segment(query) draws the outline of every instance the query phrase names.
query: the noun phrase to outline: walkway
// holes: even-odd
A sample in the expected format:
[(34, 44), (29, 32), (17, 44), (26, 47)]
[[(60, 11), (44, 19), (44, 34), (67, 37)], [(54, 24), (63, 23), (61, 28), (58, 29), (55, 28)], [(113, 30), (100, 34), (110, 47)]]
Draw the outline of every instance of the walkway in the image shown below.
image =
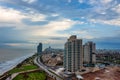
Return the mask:
[(14, 73), (5, 80), (12, 80), (18, 75), (23, 73), (27, 73), (40, 70), (41, 69), (32, 69), (34, 70), (29, 70), (20, 72)]

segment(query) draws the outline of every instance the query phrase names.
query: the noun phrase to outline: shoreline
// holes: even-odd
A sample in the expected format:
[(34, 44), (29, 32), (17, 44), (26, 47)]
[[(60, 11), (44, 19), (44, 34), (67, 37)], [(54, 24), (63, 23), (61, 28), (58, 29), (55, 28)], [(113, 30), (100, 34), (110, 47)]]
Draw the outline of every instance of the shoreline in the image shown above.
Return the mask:
[(21, 57), (21, 58), (25, 58), (23, 60), (19, 60), (21, 61), (16, 64), (14, 64), (8, 69), (2, 73), (0, 75), (0, 80), (2, 80), (2, 79), (7, 77), (11, 75), (10, 73), (9, 75), (9, 71), (10, 71), (20, 65), (24, 63), (26, 60), (35, 55), (35, 53), (32, 54)]

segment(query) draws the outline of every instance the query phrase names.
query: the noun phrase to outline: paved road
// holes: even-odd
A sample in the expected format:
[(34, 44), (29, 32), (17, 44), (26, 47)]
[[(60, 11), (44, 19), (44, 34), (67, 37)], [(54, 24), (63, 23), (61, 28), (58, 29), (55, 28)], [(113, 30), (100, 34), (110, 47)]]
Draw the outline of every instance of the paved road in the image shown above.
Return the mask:
[(62, 77), (53, 70), (50, 68), (46, 66), (40, 61), (40, 57), (36, 57), (34, 60), (35, 65), (36, 64), (42, 69), (50, 75), (52, 76), (57, 80), (64, 80)]

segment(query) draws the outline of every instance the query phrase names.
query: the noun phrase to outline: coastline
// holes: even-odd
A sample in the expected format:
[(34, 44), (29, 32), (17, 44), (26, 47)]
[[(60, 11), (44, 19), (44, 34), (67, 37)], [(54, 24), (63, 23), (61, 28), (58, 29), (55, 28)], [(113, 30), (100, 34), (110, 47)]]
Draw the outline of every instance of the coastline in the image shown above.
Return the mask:
[(19, 62), (15, 62), (15, 64), (13, 64), (9, 67), (6, 68), (9, 68), (1, 73), (0, 74), (0, 80), (2, 80), (2, 79), (7, 77), (11, 74), (8, 74), (10, 70), (14, 69), (15, 68), (19, 65), (23, 63), (25, 61), (31, 57), (35, 55), (35, 53), (31, 53), (31, 54), (18, 58), (20, 59), (15, 59)]

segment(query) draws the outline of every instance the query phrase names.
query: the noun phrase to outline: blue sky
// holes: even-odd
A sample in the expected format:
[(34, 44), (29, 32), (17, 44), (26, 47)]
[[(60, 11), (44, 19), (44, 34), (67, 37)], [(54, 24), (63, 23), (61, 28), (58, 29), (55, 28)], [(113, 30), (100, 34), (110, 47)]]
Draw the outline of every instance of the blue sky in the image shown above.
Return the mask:
[(97, 44), (97, 48), (118, 49), (120, 48), (120, 0), (0, 0), (0, 48), (9, 48), (7, 47), (14, 48), (24, 48), (35, 49), (38, 43), (41, 42), (44, 44), (44, 48), (51, 46), (55, 48), (64, 48), (64, 44), (69, 36), (72, 35), (76, 35), (79, 37), (77, 38), (82, 38), (84, 43), (87, 41), (93, 41)]

